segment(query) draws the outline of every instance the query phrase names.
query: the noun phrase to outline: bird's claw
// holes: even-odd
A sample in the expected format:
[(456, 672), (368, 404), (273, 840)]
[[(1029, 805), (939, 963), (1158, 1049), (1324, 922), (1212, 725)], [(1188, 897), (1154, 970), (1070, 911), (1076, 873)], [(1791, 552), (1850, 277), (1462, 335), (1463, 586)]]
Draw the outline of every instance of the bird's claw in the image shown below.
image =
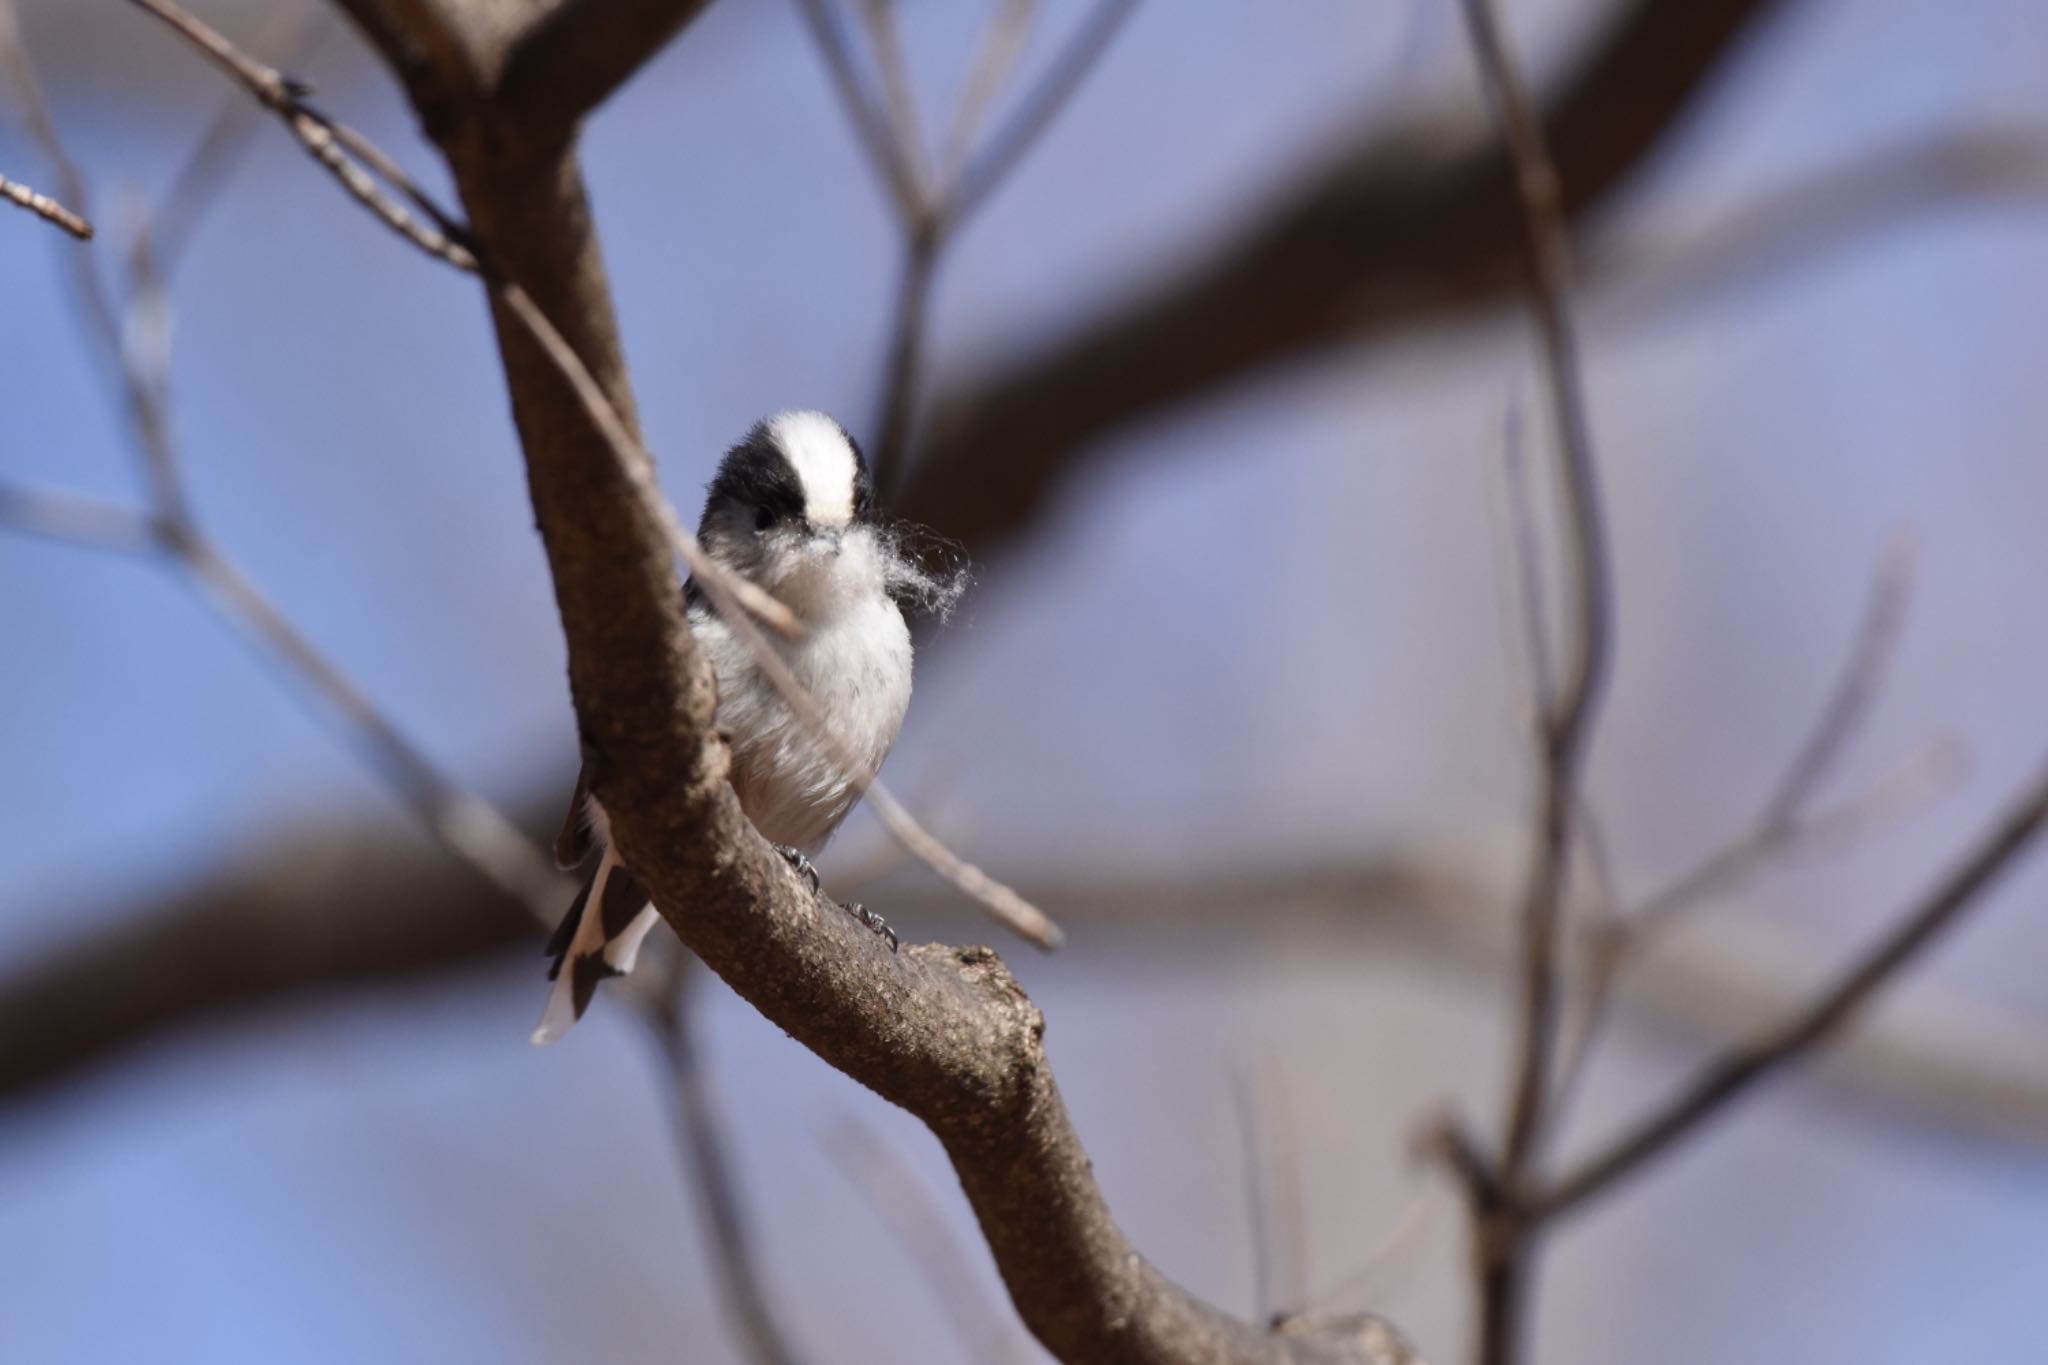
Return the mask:
[(857, 903), (848, 903), (842, 907), (863, 925), (886, 940), (892, 953), (898, 951), (899, 939), (896, 933), (880, 915), (867, 909), (864, 905)]
[[(850, 903), (841, 906), (860, 923), (888, 942), (891, 952), (899, 950), (899, 937), (882, 917), (859, 903)], [(792, 846), (776, 844), (776, 850), (798, 874), (806, 879), (814, 895), (821, 892), (821, 879), (815, 867), (805, 852)]]
[(777, 844), (775, 849), (791, 866), (797, 873), (805, 878), (814, 894), (821, 890), (821, 879), (810, 858), (801, 850), (792, 846)]

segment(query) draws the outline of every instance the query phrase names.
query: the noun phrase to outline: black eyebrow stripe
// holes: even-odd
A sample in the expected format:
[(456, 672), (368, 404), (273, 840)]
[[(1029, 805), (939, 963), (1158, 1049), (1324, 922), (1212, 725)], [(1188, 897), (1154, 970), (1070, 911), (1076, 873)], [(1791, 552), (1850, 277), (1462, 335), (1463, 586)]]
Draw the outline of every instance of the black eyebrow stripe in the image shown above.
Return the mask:
[(727, 452), (709, 488), (705, 511), (706, 524), (713, 508), (722, 503), (735, 503), (750, 507), (764, 507), (792, 517), (802, 515), (806, 500), (796, 471), (763, 422), (757, 423), (744, 438)]

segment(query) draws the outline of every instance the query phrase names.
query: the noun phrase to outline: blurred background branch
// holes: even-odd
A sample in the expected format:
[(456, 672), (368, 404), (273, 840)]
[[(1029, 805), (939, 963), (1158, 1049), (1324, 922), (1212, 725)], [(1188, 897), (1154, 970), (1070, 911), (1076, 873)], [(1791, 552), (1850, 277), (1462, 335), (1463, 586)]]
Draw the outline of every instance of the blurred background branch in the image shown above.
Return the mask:
[(60, 228), (81, 240), (90, 240), (94, 234), (94, 227), (82, 217), (54, 199), (0, 174), (0, 198)]
[[(1523, 280), (1518, 211), (1510, 163), (1491, 139), (1453, 139), (1427, 123), (1375, 130), (1306, 174), (1200, 261), (1083, 321), (1067, 334), (983, 376), (957, 381), (939, 393), (902, 511), (957, 538), (981, 558), (1030, 528), (1090, 448), (1122, 429), (1338, 344), (1352, 345), (1499, 306)], [(1686, 5), (1626, 0), (1597, 29), (1541, 108), (1541, 126), (1558, 171), (1562, 212), (1577, 222), (1614, 197), (1680, 128), (1699, 98), (1784, 0), (1718, 0)]]

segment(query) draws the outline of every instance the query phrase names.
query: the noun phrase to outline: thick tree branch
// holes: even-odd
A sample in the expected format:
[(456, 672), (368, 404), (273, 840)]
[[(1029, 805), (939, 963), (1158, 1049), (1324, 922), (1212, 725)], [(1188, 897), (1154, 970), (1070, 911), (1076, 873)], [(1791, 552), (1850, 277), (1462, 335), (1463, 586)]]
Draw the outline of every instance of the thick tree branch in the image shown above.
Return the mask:
[(990, 949), (917, 945), (892, 954), (861, 925), (811, 893), (747, 820), (726, 780), (728, 755), (714, 728), (715, 687), (686, 623), (671, 541), (645, 469), (633, 468), (592, 424), (585, 403), (519, 312), (516, 284), (567, 341), (629, 428), (632, 406), (601, 261), (570, 140), (509, 138), (485, 101), (442, 112), (434, 134), (450, 164), (481, 256), (498, 276), (490, 298), (533, 503), (557, 592), (587, 768), (626, 859), (684, 942), (742, 996), (822, 1058), (922, 1119), (944, 1143), (1021, 1314), (1042, 1342), (1065, 1360), (1145, 1362), (1383, 1360), (1331, 1338), (1287, 1340), (1259, 1333), (1190, 1297), (1138, 1257), (1111, 1220), (1059, 1097), (1042, 1046), (1043, 1020)]
[(498, 86), (497, 100), (509, 112), (542, 128), (571, 129), (633, 75), (710, 4), (710, 0), (563, 0), (525, 28), (514, 42)]
[[(1034, 520), (1077, 464), (1082, 447), (1154, 413), (1333, 344), (1498, 303), (1523, 281), (1520, 218), (1512, 169), (1497, 141), (1472, 139), (1447, 152), (1426, 127), (1368, 138), (1309, 176), (1216, 252), (1037, 352), (939, 396), (901, 510), (985, 555)], [(1543, 108), (1542, 127), (1562, 184), (1561, 211), (1578, 219), (1608, 199), (1660, 146), (1750, 32), (1786, 0), (1627, 0)]]

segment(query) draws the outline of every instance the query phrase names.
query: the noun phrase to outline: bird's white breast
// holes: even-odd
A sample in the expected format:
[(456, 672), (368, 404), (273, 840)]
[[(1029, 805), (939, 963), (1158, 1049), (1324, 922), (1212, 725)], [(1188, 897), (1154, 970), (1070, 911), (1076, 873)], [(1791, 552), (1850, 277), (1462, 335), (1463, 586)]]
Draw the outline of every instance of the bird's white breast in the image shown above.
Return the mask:
[[(718, 617), (701, 607), (691, 615), (696, 638), (709, 655), (718, 679), (720, 702), (717, 723), (731, 738), (734, 763), (731, 780), (744, 810), (765, 838), (814, 853), (825, 843), (855, 801), (851, 780), (844, 767), (810, 732), (754, 662), (746, 646)], [(851, 543), (833, 570), (833, 591), (820, 597), (821, 610), (808, 616), (802, 602), (791, 603), (806, 619), (807, 630), (798, 641), (770, 639), (794, 675), (816, 701), (838, 739), (871, 769), (879, 767), (898, 735), (911, 693), (912, 645), (905, 620), (869, 563), (872, 546)]]

